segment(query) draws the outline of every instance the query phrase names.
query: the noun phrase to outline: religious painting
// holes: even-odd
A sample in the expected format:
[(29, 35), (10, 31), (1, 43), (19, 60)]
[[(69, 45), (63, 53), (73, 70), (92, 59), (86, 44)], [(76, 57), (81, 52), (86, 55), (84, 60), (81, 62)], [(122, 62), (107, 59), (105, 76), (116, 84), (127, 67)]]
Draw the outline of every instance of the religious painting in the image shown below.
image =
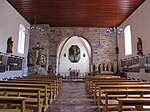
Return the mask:
[(22, 65), (23, 59), (22, 58), (18, 58), (17, 63), (18, 65), (17, 70), (22, 70)]
[(15, 56), (10, 56), (9, 58), (8, 56), (7, 65), (7, 71), (13, 71), (18, 70), (22, 70), (22, 63), (23, 59), (21, 57)]
[(72, 45), (69, 49), (69, 60), (73, 63), (77, 63), (80, 59), (80, 54), (81, 56), (80, 52), (80, 48), (76, 45)]
[(150, 73), (150, 65), (149, 67), (150, 61), (150, 55), (149, 54), (145, 56), (144, 55), (144, 60), (145, 62), (144, 63), (145, 73)]
[(145, 62), (146, 64), (150, 64), (150, 54), (145, 57)]
[(132, 60), (132, 65), (135, 65), (139, 63), (139, 60), (138, 55), (137, 57), (133, 57)]
[(17, 69), (17, 59), (14, 57), (8, 57), (8, 69), (7, 67), (8, 71), (12, 71)]
[(0, 72), (5, 72), (6, 66), (6, 64), (4, 60), (5, 56), (4, 55), (0, 55)]
[(3, 64), (0, 64), (0, 72), (5, 72), (5, 67), (7, 67)]
[(125, 65), (125, 60), (121, 59), (120, 58), (121, 63), (121, 67), (124, 67)]

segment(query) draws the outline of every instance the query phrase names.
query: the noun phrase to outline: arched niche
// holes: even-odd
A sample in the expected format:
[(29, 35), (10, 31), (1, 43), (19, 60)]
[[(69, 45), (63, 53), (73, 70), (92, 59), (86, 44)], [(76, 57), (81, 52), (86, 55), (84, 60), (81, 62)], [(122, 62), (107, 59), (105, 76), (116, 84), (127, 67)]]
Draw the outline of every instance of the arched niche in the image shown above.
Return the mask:
[[(82, 37), (78, 36), (72, 36), (72, 37), (64, 39), (60, 44), (58, 49), (57, 56), (58, 57), (57, 62), (57, 70), (56, 68), (57, 73), (68, 73), (70, 69), (71, 70), (80, 70), (81, 74), (82, 72), (84, 73), (89, 72), (92, 70), (90, 69), (91, 63), (91, 47), (88, 41)], [(70, 50), (72, 46), (76, 46), (80, 52), (80, 56), (79, 54), (80, 59), (77, 62), (76, 60), (72, 62), (71, 60), (70, 62), (69, 55), (70, 57), (69, 50)]]

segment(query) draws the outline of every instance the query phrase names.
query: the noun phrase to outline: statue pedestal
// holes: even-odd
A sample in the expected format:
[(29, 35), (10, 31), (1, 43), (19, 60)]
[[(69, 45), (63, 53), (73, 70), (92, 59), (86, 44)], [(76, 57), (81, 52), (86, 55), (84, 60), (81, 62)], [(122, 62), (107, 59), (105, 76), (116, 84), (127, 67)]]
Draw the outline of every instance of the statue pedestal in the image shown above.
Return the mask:
[(36, 75), (45, 75), (46, 71), (45, 68), (44, 68), (39, 65), (35, 65), (33, 68), (33, 74)]

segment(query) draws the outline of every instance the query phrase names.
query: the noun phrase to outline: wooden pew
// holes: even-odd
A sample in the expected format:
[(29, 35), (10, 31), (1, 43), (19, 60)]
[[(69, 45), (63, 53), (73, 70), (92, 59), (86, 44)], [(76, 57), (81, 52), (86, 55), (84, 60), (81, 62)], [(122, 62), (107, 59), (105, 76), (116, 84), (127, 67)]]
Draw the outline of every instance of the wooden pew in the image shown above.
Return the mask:
[[(120, 79), (120, 76), (106, 75), (103, 75), (99, 76), (85, 76), (85, 86), (87, 86), (89, 85), (91, 80), (98, 79), (96, 80), (101, 79)], [(87, 88), (88, 87), (86, 87), (86, 88)]]
[[(55, 86), (55, 88), (56, 92), (55, 90), (56, 94), (58, 94), (58, 92), (62, 86), (61, 85), (59, 82), (60, 81), (56, 78), (52, 79), (43, 78), (45, 79), (41, 78), (36, 78), (38, 79), (34, 78), (30, 79), (27, 78), (23, 79), (25, 78), (21, 79), (17, 79), (17, 81), (37, 81), (48, 82), (52, 82), (53, 84), (51, 85)], [(16, 80), (15, 79), (15, 81), (16, 81)]]
[[(48, 96), (49, 98), (48, 94), (49, 96), (48, 90), (47, 92), (48, 86), (45, 84), (29, 84), (15, 83), (0, 83), (0, 86), (3, 87), (19, 87), (34, 88), (38, 88), (39, 89), (40, 87), (41, 93), (41, 98), (44, 98), (44, 106), (43, 104), (44, 111), (48, 106), (48, 99), (49, 101)], [(25, 93), (26, 95), (31, 96), (35, 96), (36, 93), (28, 93), (30, 94)], [(18, 93), (19, 92), (15, 92), (11, 93), (11, 95), (17, 95)]]
[(22, 112), (20, 110), (16, 109), (0, 109), (0, 112)]
[(2, 104), (11, 103), (16, 104), (20, 104), (20, 106), (21, 112), (26, 112), (25, 101), (26, 97), (12, 97), (4, 96), (0, 96), (0, 104), (4, 103)]
[[(95, 81), (92, 80), (90, 86), (89, 87), (89, 91), (92, 97), (93, 96), (94, 96), (95, 89), (100, 89), (96, 86), (101, 85), (117, 85), (121, 84), (119, 85), (123, 84), (121, 85), (126, 84), (126, 85), (129, 84), (133, 83), (136, 84), (140, 84), (138, 83), (142, 84), (138, 81), (126, 80), (119, 79), (117, 80), (95, 80), (97, 81), (93, 80)], [(145, 84), (150, 84), (150, 83), (146, 83), (145, 81)]]
[(34, 82), (32, 81), (41, 82), (52, 82), (51, 86), (52, 86), (53, 89), (54, 87), (55, 93), (57, 95), (60, 88), (60, 83), (59, 85), (58, 79), (54, 78), (55, 79), (49, 79), (35, 78), (30, 78), (32, 79), (28, 78), (19, 78), (21, 79), (13, 80), (7, 80), (10, 81), (16, 81), (14, 82), (19, 81), (23, 81)]
[[(108, 79), (110, 80), (93, 80), (89, 83), (92, 83), (89, 85), (89, 89), (88, 90), (91, 95), (91, 97), (95, 99), (95, 93), (97, 88), (97, 90), (100, 88), (96, 86), (98, 85), (112, 85), (110, 84), (117, 85), (120, 81), (120, 83), (123, 82), (123, 83), (126, 82), (135, 82), (135, 81), (120, 79), (112, 79), (114, 80)], [(136, 80), (136, 82), (137, 82), (137, 81)]]
[[(135, 85), (141, 85), (146, 84), (144, 85), (149, 84), (150, 84), (149, 82), (145, 82), (133, 81), (125, 79), (122, 80), (121, 78), (116, 79), (114, 78), (115, 79), (108, 78), (106, 81), (105, 78), (96, 78), (94, 75), (93, 78), (90, 79), (90, 78), (86, 80), (87, 82), (86, 87), (90, 89), (88, 90), (92, 92), (93, 90), (89, 90), (91, 89), (95, 89), (94, 92), (95, 90), (95, 96), (97, 97), (97, 90), (99, 90), (99, 86), (96, 85), (102, 85), (105, 84), (106, 86), (109, 81), (110, 83), (109, 82), (110, 86), (113, 85), (125, 85), (123, 84), (128, 85), (132, 84), (131, 83)], [(123, 89), (130, 89), (132, 88), (121, 87), (122, 90)], [(98, 99), (98, 106), (100, 106), (100, 102)], [(110, 87), (106, 89), (105, 87), (106, 91), (108, 89), (112, 89)], [(101, 92), (98, 92), (99, 93), (98, 98), (100, 96)], [(143, 88), (139, 87), (139, 89), (143, 89), (146, 87)], [(120, 88), (120, 87), (115, 89), (119, 90)], [(132, 89), (137, 89), (134, 87), (133, 87)], [(115, 82), (116, 80), (117, 82), (118, 83)], [(104, 81), (105, 79), (105, 83)], [(93, 86), (94, 84), (94, 88)]]
[(34, 79), (47, 80), (51, 80), (49, 79), (53, 80), (51, 79), (55, 80), (53, 79), (57, 80), (58, 83), (60, 88), (62, 87), (62, 85), (63, 81), (61, 76), (51, 75), (37, 75), (39, 76), (31, 75), (33, 76), (29, 76), (21, 78), (20, 77), (15, 79), (17, 80), (20, 79), (18, 80), (23, 79)]
[(92, 84), (93, 79), (94, 80), (98, 80), (96, 81), (100, 80), (98, 81), (109, 80), (111, 81), (116, 80), (127, 80), (127, 79), (116, 77), (91, 77), (93, 78), (86, 79), (85, 84), (85, 85), (87, 89), (88, 90), (89, 90)]
[(37, 98), (36, 96), (36, 101), (34, 100), (35, 98), (34, 99), (28, 98), (26, 98), (26, 102), (27, 104), (30, 103), (36, 103), (38, 111), (38, 112), (42, 112), (42, 106), (43, 102), (40, 97), (40, 89), (36, 88), (30, 88), (16, 87), (0, 87), (0, 91), (3, 91), (5, 96), (9, 95), (9, 92), (18, 92), (19, 94), (22, 93), (36, 93), (37, 95), (36, 94)]
[[(127, 90), (134, 89), (135, 90), (139, 90), (137, 91), (144, 89), (150, 89), (150, 85), (99, 85), (99, 91), (100, 92), (96, 93), (98, 100), (97, 99), (98, 103), (98, 109), (100, 106), (101, 99), (103, 99), (103, 97), (102, 93), (105, 93), (103, 92), (110, 90), (108, 91), (112, 91)], [(103, 109), (106, 111), (104, 112), (107, 112), (107, 108)]]
[[(150, 104), (150, 98), (117, 98), (118, 102), (118, 112), (122, 112), (123, 110), (123, 106), (139, 106), (137, 107), (141, 106), (145, 106), (143, 105), (149, 106)], [(143, 110), (143, 108), (139, 109), (142, 110)]]
[(108, 90), (104, 91), (105, 95), (105, 98), (102, 102), (102, 103), (104, 107), (104, 111), (107, 112), (108, 110), (109, 104), (112, 105), (118, 105), (117, 97), (118, 98), (126, 98), (124, 97), (129, 98), (142, 98), (144, 94), (145, 95), (150, 95), (150, 90), (145, 89), (139, 90), (134, 90), (131, 89), (127, 90), (116, 90), (118, 91), (112, 90)]
[[(51, 101), (58, 93), (58, 88), (59, 90), (62, 86), (62, 80), (59, 80), (63, 78), (54, 76), (50, 77), (52, 76), (48, 76), (44, 77), (46, 76), (34, 77), (34, 76), (32, 77), (28, 77), (20, 78), (20, 77), (15, 79), (11, 79), (6, 82), (9, 83), (14, 83), (10, 85), (11, 84), (7, 84), (7, 86), (13, 86), (18, 85), (16, 86), (24, 87), (24, 85), (29, 84), (48, 84), (49, 86), (50, 98), (49, 96), (50, 100)], [(22, 83), (20, 84), (16, 85), (18, 84), (16, 83)], [(7, 83), (5, 82), (3, 81), (3, 83)], [(46, 102), (45, 104), (47, 104)], [(15, 83), (17, 84), (14, 84)], [(27, 84), (24, 84), (25, 83)]]
[[(21, 112), (21, 110), (19, 109), (0, 109), (0, 112)], [(33, 112), (33, 110), (27, 110), (24, 112)]]
[(10, 83), (16, 83), (29, 84), (47, 84), (48, 86), (48, 92), (50, 93), (49, 100), (52, 101), (57, 94), (56, 82), (54, 81), (55, 82), (43, 81), (28, 81), (14, 80), (9, 80), (7, 81), (0, 81), (0, 83), (7, 83), (5, 82)]
[(91, 96), (93, 96), (95, 102), (96, 96), (96, 92), (100, 90), (99, 89), (98, 85), (145, 85), (150, 84), (150, 82), (141, 82), (127, 81), (123, 81), (115, 80), (117, 81), (112, 81), (100, 82), (102, 81), (98, 82), (94, 82), (92, 86), (90, 92), (91, 90)]

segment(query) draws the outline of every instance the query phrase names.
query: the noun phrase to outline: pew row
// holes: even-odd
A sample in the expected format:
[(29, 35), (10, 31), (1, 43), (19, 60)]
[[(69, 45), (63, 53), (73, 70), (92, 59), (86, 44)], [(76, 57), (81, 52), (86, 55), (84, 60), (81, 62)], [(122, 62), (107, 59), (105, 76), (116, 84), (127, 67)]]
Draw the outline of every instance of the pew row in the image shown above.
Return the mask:
[[(96, 94), (99, 90), (99, 86), (104, 85), (149, 85), (150, 83), (150, 82), (139, 82), (125, 81), (121, 81), (121, 82), (117, 80), (116, 82), (107, 81), (105, 82), (99, 82), (93, 83), (93, 84), (90, 91), (91, 91), (91, 97), (92, 95), (95, 102), (96, 102)], [(120, 87), (120, 89), (121, 89), (121, 88)]]
[[(58, 92), (62, 87), (62, 78), (59, 76), (48, 76), (40, 75), (42, 76), (37, 76), (33, 75), (35, 76), (19, 77), (20, 78), (16, 77), (15, 79), (8, 79), (4, 81), (0, 81), (0, 87), (1, 85), (0, 94), (2, 96), (11, 96), (13, 97), (20, 96), (18, 97), (22, 96), (27, 98), (26, 101), (27, 99), (26, 103), (29, 105), (34, 105), (32, 104), (36, 103), (37, 111), (40, 112), (45, 111), (45, 110), (52, 101), (56, 96), (58, 93)], [(39, 91), (37, 92), (39, 93), (30, 91), (27, 89), (34, 89), (32, 90), (38, 89)], [(25, 93), (24, 89), (23, 91), (19, 90), (22, 88), (23, 89), (23, 88), (27, 90)], [(16, 90), (15, 88), (20, 88)], [(13, 111), (12, 109), (11, 111)], [(19, 111), (18, 109), (17, 111)]]
[[(4, 96), (0, 96), (0, 104), (3, 104), (1, 103), (6, 104), (13, 102), (13, 105), (15, 103), (20, 105), (20, 108), (21, 112), (26, 112), (25, 101), (26, 97), (12, 97)], [(12, 111), (14, 110), (10, 110), (8, 111)], [(1, 108), (0, 111), (2, 111)], [(4, 106), (3, 105), (3, 107), (4, 107)], [(15, 110), (16, 110), (16, 109), (15, 108)]]
[(21, 78), (15, 79), (11, 80), (13, 79), (7, 81), (16, 81), (14, 82), (19, 81), (28, 81), (32, 82), (30, 81), (43, 82), (51, 82), (52, 84), (51, 85), (53, 89), (54, 87), (55, 92), (56, 93), (53, 93), (57, 95), (59, 90), (60, 90), (62, 86), (62, 82), (60, 78), (59, 79), (56, 77), (51, 78), (47, 77), (33, 77), (35, 78), (31, 77), (33, 78), (28, 77), (24, 77), (26, 78)]
[[(48, 91), (48, 86), (43, 84), (29, 84), (15, 83), (0, 83), (0, 86), (3, 87), (18, 87), (33, 88), (40, 88), (41, 92), (41, 95), (40, 96), (43, 100), (43, 106), (44, 110), (48, 107), (49, 97), (50, 93)], [(23, 93), (21, 94), (17, 92), (13, 92), (9, 95), (14, 96), (18, 96), (22, 95), (23, 97)], [(36, 94), (36, 93), (25, 93), (24, 97), (25, 96), (29, 95), (27, 96), (30, 97), (37, 95)]]
[[(98, 108), (99, 110), (103, 109), (105, 111), (103, 112), (107, 112), (109, 108), (109, 105), (113, 105), (114, 103), (114, 106), (117, 102), (116, 103), (116, 98), (129, 97), (133, 97), (134, 94), (134, 97), (140, 97), (144, 94), (146, 94), (150, 95), (150, 91), (147, 89), (150, 89), (150, 85), (100, 85), (99, 88), (99, 92), (96, 93), (96, 97), (98, 98), (97, 100)], [(101, 104), (102, 106), (102, 107), (100, 106)]]
[(143, 106), (145, 105), (146, 106), (150, 106), (150, 98), (117, 98), (118, 102), (118, 112), (122, 112), (123, 110), (123, 106), (135, 106), (136, 108), (136, 110), (143, 111), (145, 112)]
[[(150, 94), (150, 90), (149, 92), (150, 86), (150, 82), (144, 82), (133, 80), (131, 80), (119, 77), (111, 76), (91, 76), (87, 76), (85, 83), (85, 86), (88, 91), (91, 95), (91, 96), (94, 100), (94, 101), (98, 106), (99, 111), (102, 111), (107, 112), (113, 108), (116, 110), (118, 110), (118, 102), (117, 98), (149, 98)], [(127, 105), (127, 109), (132, 109), (131, 108), (131, 107), (129, 108)], [(119, 91), (121, 92), (118, 92)], [(112, 104), (112, 107), (111, 106)]]
[(0, 87), (0, 92), (3, 92), (3, 96), (12, 96), (10, 95), (14, 92), (18, 92), (18, 95), (19, 97), (23, 95), (24, 97), (26, 94), (27, 93), (32, 93), (30, 94), (35, 93), (36, 93), (35, 97), (34, 98), (28, 97), (28, 94), (26, 97), (26, 104), (32, 105), (36, 105), (37, 110), (38, 112), (42, 112), (42, 110), (43, 100), (41, 99), (40, 88), (32, 88), (18, 87)]

